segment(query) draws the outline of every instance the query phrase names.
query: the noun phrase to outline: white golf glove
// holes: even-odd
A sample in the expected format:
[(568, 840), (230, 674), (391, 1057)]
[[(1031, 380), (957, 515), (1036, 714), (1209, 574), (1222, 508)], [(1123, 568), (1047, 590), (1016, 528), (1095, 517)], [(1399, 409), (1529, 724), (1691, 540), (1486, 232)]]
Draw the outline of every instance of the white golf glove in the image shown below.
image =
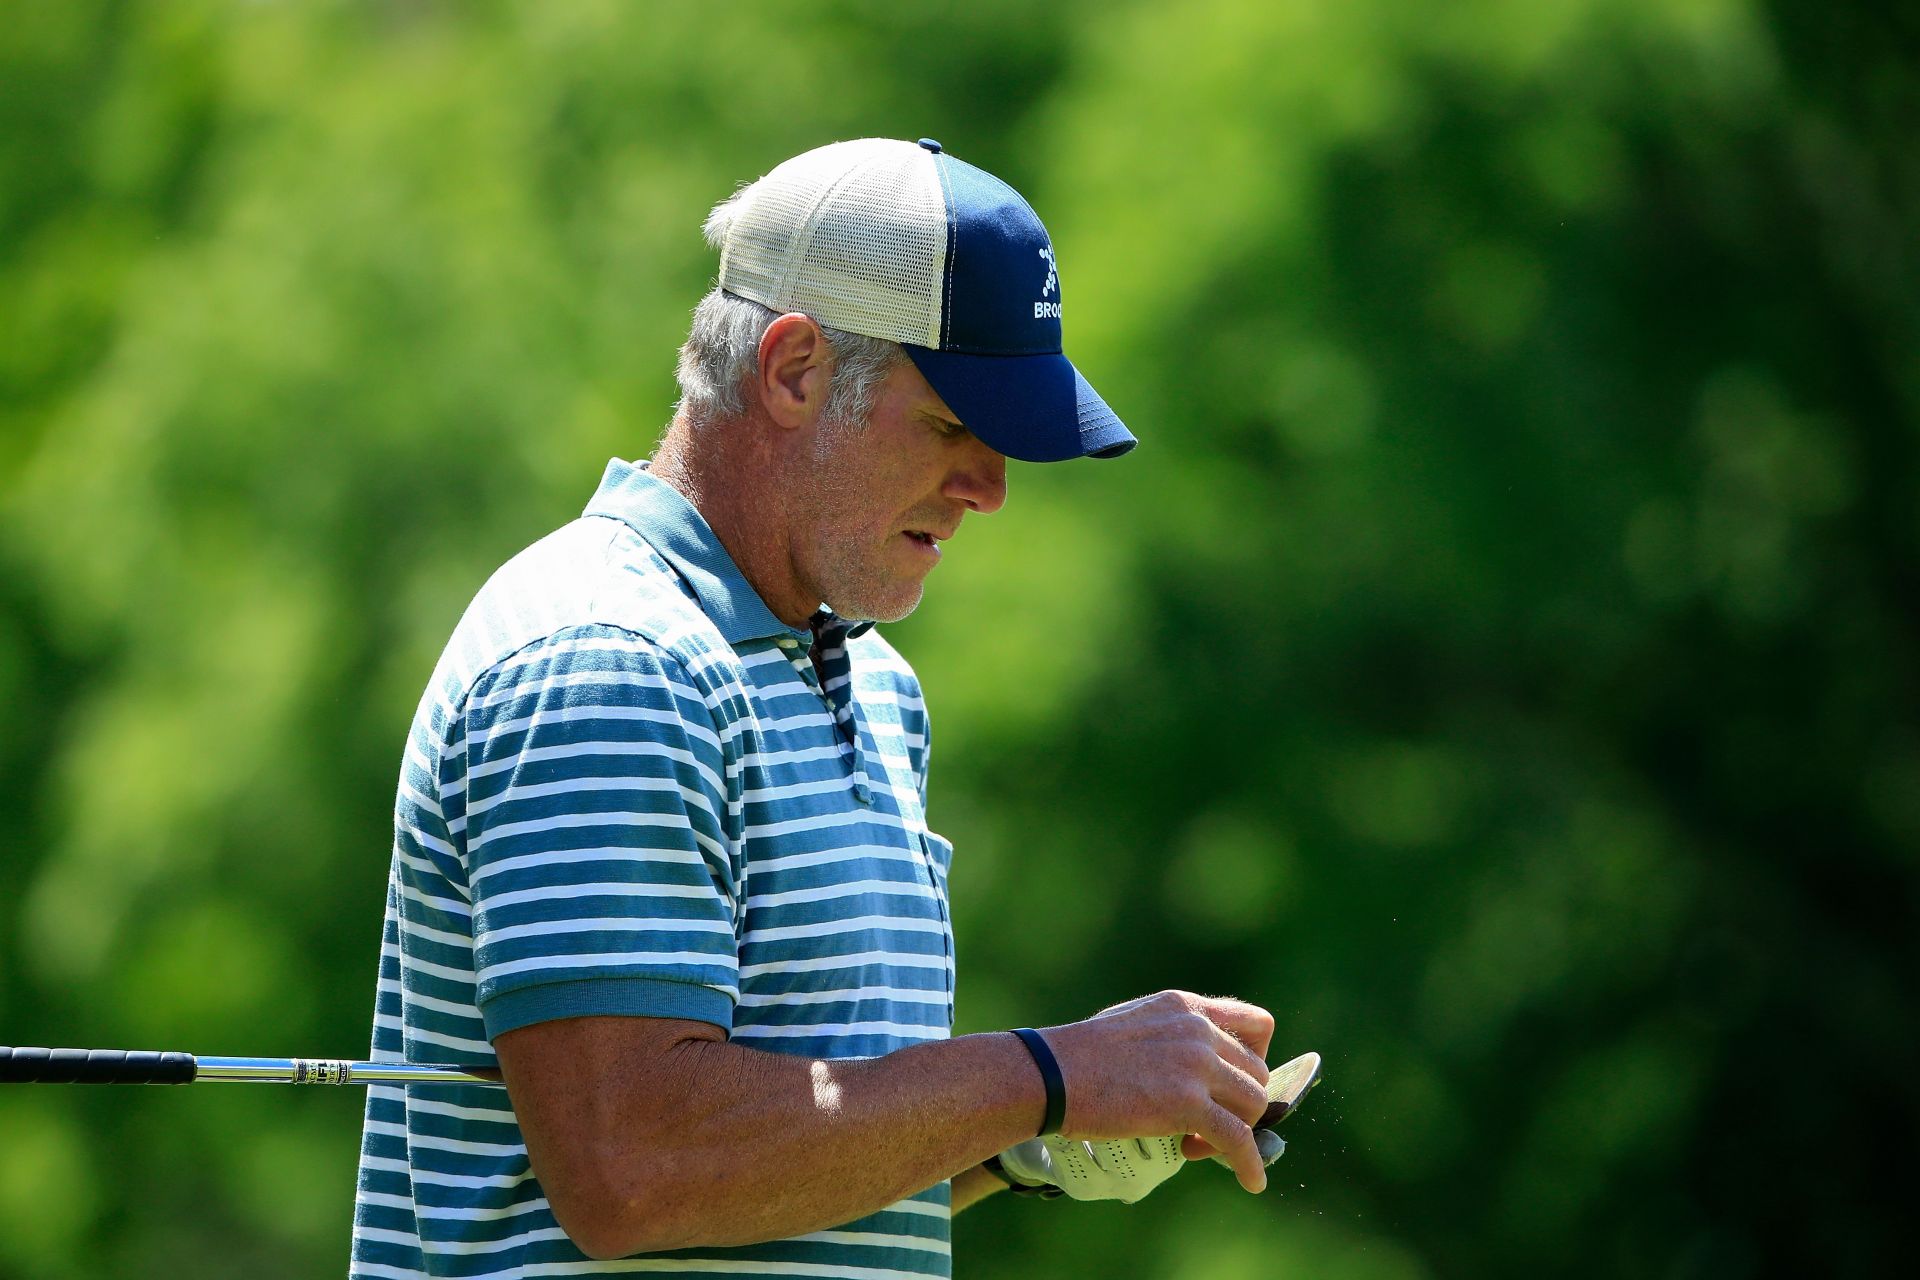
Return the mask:
[(1050, 1135), (1019, 1143), (1000, 1154), (1001, 1166), (1012, 1179), (1033, 1186), (1057, 1186), (1075, 1200), (1116, 1200), (1133, 1204), (1180, 1170), (1186, 1162), (1179, 1137), (1081, 1141)]
[[(1181, 1150), (1181, 1137), (1092, 1141), (1071, 1140), (1052, 1135), (1023, 1142), (999, 1154), (1000, 1166), (1009, 1177), (1028, 1186), (1056, 1186), (1076, 1200), (1115, 1200), (1135, 1204), (1188, 1163)], [(1259, 1129), (1254, 1134), (1263, 1163), (1270, 1166), (1285, 1150), (1285, 1142), (1271, 1130)], [(1217, 1155), (1211, 1158), (1226, 1167), (1226, 1161)]]

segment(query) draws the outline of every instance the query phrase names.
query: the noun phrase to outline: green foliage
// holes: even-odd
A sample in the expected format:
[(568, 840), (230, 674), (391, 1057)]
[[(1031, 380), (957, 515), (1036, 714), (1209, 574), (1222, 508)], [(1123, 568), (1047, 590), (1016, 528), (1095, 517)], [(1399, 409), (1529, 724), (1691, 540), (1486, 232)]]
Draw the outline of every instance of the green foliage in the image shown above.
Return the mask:
[[(1063, 1020), (1162, 985), (1235, 991), (1275, 1009), (1281, 1053), (1319, 1048), (1329, 1072), (1262, 1201), (1200, 1167), (1137, 1208), (990, 1203), (956, 1225), (958, 1274), (1281, 1275), (1868, 1273), (1915, 1244), (1897, 1189), (1916, 1130), (1914, 858), (1920, 835), (1916, 474), (1920, 78), (1911, 19), (1776, 0), (1096, 4), (832, 5), (804, 14), (737, 5), (221, 4), (0, 5), (0, 702), (13, 726), (0, 740), (0, 1041), (350, 1055), (367, 1041), (395, 761), (418, 690), (467, 597), (502, 558), (579, 510), (608, 456), (642, 456), (670, 412), (672, 352), (713, 266), (696, 230), (710, 203), (791, 153), (836, 137), (931, 135), (1026, 191), (1060, 247), (1071, 351), (1145, 441), (1125, 462), (1014, 470), (1007, 510), (966, 528), (917, 615), (891, 632), (929, 687), (937, 733), (933, 821), (955, 839), (963, 1030)], [(346, 1247), (359, 1100), (344, 1093), (145, 1090), (0, 1096), (0, 1275), (337, 1275)]]

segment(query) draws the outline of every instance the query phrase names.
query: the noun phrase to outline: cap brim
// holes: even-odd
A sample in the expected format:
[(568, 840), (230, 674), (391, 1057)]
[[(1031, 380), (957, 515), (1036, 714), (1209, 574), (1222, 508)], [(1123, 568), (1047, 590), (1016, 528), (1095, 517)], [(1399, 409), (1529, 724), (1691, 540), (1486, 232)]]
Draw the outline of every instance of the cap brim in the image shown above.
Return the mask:
[(1138, 441), (1063, 354), (1007, 356), (944, 352), (909, 344), (902, 344), (915, 366), (968, 430), (995, 450), (1011, 458), (1031, 462), (1054, 462), (1083, 457), (1113, 458), (1131, 450)]

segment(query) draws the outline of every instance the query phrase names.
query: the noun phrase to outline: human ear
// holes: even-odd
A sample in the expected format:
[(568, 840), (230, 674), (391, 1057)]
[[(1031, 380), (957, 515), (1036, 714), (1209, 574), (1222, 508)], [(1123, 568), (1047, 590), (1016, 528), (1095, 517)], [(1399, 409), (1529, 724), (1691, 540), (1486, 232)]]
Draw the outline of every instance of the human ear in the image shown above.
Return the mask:
[(783, 313), (770, 324), (763, 335), (759, 351), (757, 391), (768, 416), (779, 426), (794, 428), (809, 425), (817, 419), (828, 394), (831, 370), (831, 350), (818, 325), (804, 313)]

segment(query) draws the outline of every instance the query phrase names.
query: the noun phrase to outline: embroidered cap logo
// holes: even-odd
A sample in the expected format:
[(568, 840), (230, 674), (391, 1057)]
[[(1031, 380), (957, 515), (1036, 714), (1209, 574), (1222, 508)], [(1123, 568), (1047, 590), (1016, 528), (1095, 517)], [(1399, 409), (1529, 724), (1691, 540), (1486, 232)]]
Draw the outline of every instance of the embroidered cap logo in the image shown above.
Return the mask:
[[(1057, 292), (1058, 285), (1057, 262), (1053, 249), (1049, 245), (1038, 250), (1038, 255), (1046, 261), (1048, 268), (1042, 290), (1042, 300), (1049, 294)], [(1034, 306), (1034, 318), (1060, 318), (1061, 311), (1059, 302), (1035, 301)]]

